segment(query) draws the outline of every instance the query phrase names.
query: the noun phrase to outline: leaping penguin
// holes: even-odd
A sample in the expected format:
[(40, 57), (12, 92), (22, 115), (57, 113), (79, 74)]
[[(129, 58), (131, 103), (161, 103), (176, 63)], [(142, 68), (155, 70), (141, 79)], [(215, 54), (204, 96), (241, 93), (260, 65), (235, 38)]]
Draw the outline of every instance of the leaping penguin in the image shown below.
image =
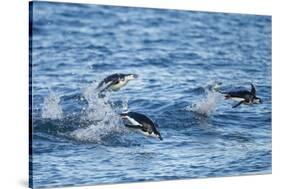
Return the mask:
[(240, 102), (236, 104), (231, 108), (235, 108), (242, 104), (249, 105), (253, 104), (257, 104), (262, 103), (262, 102), (261, 98), (257, 97), (256, 94), (256, 90), (253, 84), (251, 84), (251, 91), (243, 90), (238, 91), (222, 92), (221, 93), (225, 95), (225, 99), (232, 99)]
[(145, 115), (140, 113), (134, 112), (125, 112), (120, 114), (125, 126), (132, 129), (136, 130), (147, 136), (149, 136), (157, 138), (160, 140), (163, 140), (160, 133), (158, 132), (156, 128), (157, 124), (152, 121), (152, 120)]
[(124, 86), (131, 80), (133, 80), (137, 78), (139, 76), (135, 74), (123, 74), (117, 73), (108, 76), (101, 81), (98, 86), (97, 89), (99, 89), (99, 94), (101, 94), (106, 91), (117, 91)]

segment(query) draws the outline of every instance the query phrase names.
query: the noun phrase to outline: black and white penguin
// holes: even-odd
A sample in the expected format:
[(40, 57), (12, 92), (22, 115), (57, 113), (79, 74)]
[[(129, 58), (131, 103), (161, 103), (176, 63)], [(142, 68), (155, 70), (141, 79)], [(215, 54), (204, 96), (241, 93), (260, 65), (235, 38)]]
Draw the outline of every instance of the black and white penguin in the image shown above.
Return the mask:
[(261, 98), (257, 97), (256, 94), (256, 90), (253, 84), (251, 84), (251, 91), (243, 90), (238, 91), (222, 92), (221, 93), (225, 95), (225, 99), (230, 99), (235, 100), (240, 102), (236, 104), (231, 108), (235, 108), (242, 104), (249, 105), (253, 104), (257, 104), (262, 103), (262, 102)]
[(160, 139), (158, 140), (163, 140), (160, 133), (158, 132), (156, 128), (157, 124), (155, 123), (149, 118), (145, 115), (140, 113), (134, 112), (125, 112), (120, 114), (125, 126), (129, 128), (133, 129), (140, 132), (145, 135), (148, 136), (154, 137)]
[(99, 89), (99, 94), (101, 94), (106, 91), (117, 91), (124, 86), (131, 80), (133, 80), (137, 78), (138, 76), (135, 74), (121, 74), (117, 73), (108, 76), (101, 81), (98, 86), (97, 89)]

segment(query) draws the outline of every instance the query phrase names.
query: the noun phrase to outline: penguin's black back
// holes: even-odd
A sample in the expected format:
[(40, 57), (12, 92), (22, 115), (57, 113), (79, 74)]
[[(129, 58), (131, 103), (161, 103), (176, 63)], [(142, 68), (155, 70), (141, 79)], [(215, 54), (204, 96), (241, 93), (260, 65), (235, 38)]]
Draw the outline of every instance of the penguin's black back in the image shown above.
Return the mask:
[(113, 74), (108, 76), (102, 80), (99, 84), (97, 88), (100, 88), (101, 87), (105, 84), (111, 81), (116, 82), (117, 81), (122, 77), (124, 77), (124, 74), (120, 74), (116, 73), (117, 74)]
[(154, 126), (154, 125), (153, 121), (143, 114), (135, 112), (129, 112), (126, 114), (130, 117), (143, 124), (147, 124), (153, 126)]
[(122, 77), (123, 74), (113, 74), (107, 77), (103, 80), (106, 84), (107, 83), (111, 81), (117, 80), (121, 77)]
[(224, 93), (228, 96), (231, 97), (245, 98), (249, 98), (247, 97), (252, 96), (252, 93), (248, 91), (244, 90), (246, 91), (236, 91)]

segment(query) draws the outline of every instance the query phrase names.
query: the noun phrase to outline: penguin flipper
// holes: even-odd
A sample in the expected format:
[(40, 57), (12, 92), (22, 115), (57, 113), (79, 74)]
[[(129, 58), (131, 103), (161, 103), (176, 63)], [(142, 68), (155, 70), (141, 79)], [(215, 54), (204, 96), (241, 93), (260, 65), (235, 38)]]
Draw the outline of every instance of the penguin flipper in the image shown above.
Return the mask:
[(116, 84), (120, 81), (118, 80), (114, 81), (113, 81), (109, 83), (101, 90), (100, 90), (98, 94), (99, 94), (99, 97), (103, 98), (105, 95), (103, 93), (108, 90), (111, 86)]
[(244, 99), (243, 101), (241, 101), (235, 105), (231, 107), (234, 108), (235, 108), (239, 106), (243, 103), (244, 103)]
[(100, 90), (100, 94), (101, 93), (105, 91), (111, 86), (112, 86), (112, 83), (114, 82), (111, 82), (107, 83), (107, 84), (104, 88)]
[(99, 89), (103, 86), (107, 84), (111, 84), (109, 83), (114, 82), (119, 79), (120, 75), (119, 77), (120, 74), (113, 74), (109, 76), (108, 76), (105, 78), (98, 84), (97, 89)]
[(100, 82), (96, 88), (96, 89), (100, 89), (105, 83), (104, 79), (103, 81)]

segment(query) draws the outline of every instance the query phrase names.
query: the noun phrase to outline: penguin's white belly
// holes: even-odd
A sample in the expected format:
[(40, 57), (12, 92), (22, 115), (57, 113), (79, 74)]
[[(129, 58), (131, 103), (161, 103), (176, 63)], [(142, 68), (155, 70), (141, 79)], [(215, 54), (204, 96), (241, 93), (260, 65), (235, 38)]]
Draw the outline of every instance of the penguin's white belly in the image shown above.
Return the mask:
[(118, 90), (125, 85), (126, 85), (127, 82), (125, 81), (120, 81), (116, 84), (111, 86), (111, 89), (115, 91)]
[(245, 100), (244, 98), (235, 97), (231, 97), (232, 100), (239, 101), (239, 102)]
[(153, 132), (149, 134), (148, 132), (143, 132), (145, 131), (140, 130), (140, 134), (141, 133), (146, 136), (158, 138), (158, 136), (154, 133)]
[[(126, 116), (128, 122), (132, 125), (138, 126), (142, 126), (142, 124), (141, 124), (134, 119), (128, 116)], [(152, 136), (152, 134), (147, 133), (149, 132), (144, 132), (143, 130), (139, 129), (133, 129), (131, 130), (136, 130), (141, 133), (147, 136)]]

